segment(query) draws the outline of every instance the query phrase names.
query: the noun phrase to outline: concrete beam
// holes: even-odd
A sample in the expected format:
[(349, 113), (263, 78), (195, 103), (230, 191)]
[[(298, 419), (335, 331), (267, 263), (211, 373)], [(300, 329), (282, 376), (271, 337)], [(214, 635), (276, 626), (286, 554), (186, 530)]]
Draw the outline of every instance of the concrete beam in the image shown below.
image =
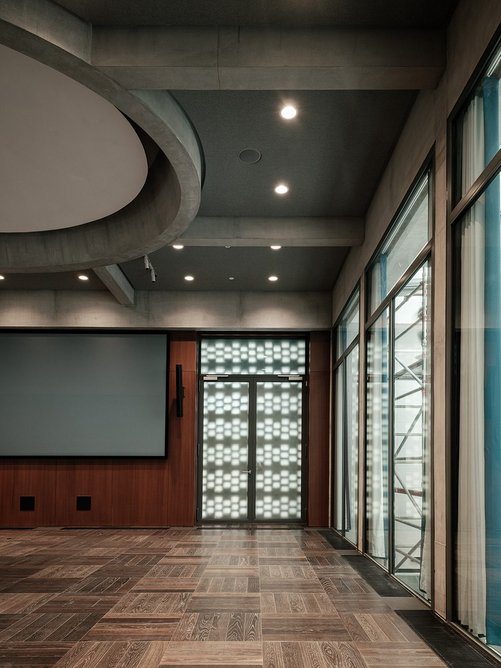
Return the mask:
[(202, 158), (197, 138), (189, 120), (167, 91), (134, 91), (125, 89), (89, 64), (93, 27), (77, 19), (50, 0), (0, 0), (0, 43), (37, 60), (83, 84), (107, 100), (141, 127), (158, 145), (160, 152), (150, 169), (146, 183), (139, 195), (129, 204), (113, 214), (77, 227), (28, 233), (3, 233), (0, 248), (0, 271), (33, 272), (76, 270), (119, 263), (158, 249), (178, 237), (195, 217), (200, 204), (202, 171)]
[(94, 272), (117, 300), (119, 304), (130, 306), (134, 304), (135, 300), (135, 294), (134, 289), (121, 269), (116, 264), (94, 268)]
[(132, 308), (119, 305), (106, 291), (87, 291), (1, 290), (0, 295), (0, 327), (78, 328), (177, 329), (233, 331), (257, 330), (300, 331), (329, 329), (331, 325), (331, 292), (252, 292), (136, 291), (136, 303)]
[(187, 246), (219, 246), (223, 245), (240, 246), (268, 246), (273, 244), (298, 247), (355, 246), (362, 244), (364, 240), (364, 220), (360, 218), (245, 218), (220, 217), (197, 217), (177, 240)]
[(128, 89), (259, 90), (399, 90), (435, 88), (445, 67), (445, 41), (443, 32), (438, 30), (328, 29), (275, 29), (218, 27), (196, 28), (161, 27), (125, 28), (93, 27), (91, 63), (96, 67)]

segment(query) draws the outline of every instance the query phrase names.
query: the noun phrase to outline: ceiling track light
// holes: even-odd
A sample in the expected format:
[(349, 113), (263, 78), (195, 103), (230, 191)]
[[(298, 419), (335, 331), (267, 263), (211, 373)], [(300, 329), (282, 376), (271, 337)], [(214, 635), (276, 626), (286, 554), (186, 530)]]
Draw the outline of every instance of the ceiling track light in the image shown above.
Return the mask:
[(149, 255), (144, 255), (144, 264), (145, 270), (149, 270), (150, 274), (151, 282), (156, 282), (156, 279), (157, 275), (155, 270), (148, 256)]

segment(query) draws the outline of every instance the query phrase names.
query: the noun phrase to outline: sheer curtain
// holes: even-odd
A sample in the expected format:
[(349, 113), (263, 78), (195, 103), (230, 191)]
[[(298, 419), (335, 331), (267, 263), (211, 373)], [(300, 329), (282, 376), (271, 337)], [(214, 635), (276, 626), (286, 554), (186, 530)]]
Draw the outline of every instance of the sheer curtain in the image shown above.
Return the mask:
[[(482, 197), (465, 216), (461, 224), (461, 251), (460, 362), (458, 509), (457, 556), (457, 601), (459, 621), (477, 636), (485, 636), (486, 600), (486, 572), (484, 454), (484, 291), (485, 269), (485, 205)], [(484, 163), (484, 126), (483, 101), (481, 97), (475, 97), (467, 109), (463, 123), (462, 152), (463, 193), (480, 172)]]

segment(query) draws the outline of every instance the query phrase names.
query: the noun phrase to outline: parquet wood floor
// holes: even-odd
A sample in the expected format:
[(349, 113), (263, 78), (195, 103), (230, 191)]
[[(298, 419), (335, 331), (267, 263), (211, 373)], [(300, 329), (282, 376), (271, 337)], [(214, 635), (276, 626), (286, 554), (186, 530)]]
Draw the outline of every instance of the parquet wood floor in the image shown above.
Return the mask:
[(176, 529), (160, 530), (82, 530), (40, 529), (29, 531), (0, 531), (0, 666), (18, 668), (174, 668), (244, 667), (278, 668), (433, 668), (445, 665), (394, 611), (397, 602), (380, 596), (319, 533), (313, 530), (283, 529)]

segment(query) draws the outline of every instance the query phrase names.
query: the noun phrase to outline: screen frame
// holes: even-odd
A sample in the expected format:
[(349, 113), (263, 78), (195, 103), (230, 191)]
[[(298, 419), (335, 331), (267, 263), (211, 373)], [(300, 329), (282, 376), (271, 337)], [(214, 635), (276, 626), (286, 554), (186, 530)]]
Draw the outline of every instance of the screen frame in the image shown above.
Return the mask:
[(18, 334), (31, 335), (35, 334), (64, 336), (81, 335), (96, 335), (125, 336), (160, 335), (165, 337), (166, 372), (165, 379), (165, 410), (164, 447), (163, 454), (157, 455), (133, 455), (59, 454), (51, 455), (35, 454), (31, 455), (23, 454), (14, 455), (0, 453), (0, 462), (6, 462), (10, 460), (42, 460), (62, 460), (73, 461), (84, 460), (88, 462), (92, 460), (101, 462), (106, 461), (122, 460), (126, 461), (135, 460), (140, 460), (144, 462), (153, 461), (161, 461), (168, 458), (169, 427), (169, 415), (171, 408), (170, 385), (170, 330), (156, 329), (106, 328), (98, 328), (80, 327), (76, 328), (0, 327), (0, 341), (3, 334)]

